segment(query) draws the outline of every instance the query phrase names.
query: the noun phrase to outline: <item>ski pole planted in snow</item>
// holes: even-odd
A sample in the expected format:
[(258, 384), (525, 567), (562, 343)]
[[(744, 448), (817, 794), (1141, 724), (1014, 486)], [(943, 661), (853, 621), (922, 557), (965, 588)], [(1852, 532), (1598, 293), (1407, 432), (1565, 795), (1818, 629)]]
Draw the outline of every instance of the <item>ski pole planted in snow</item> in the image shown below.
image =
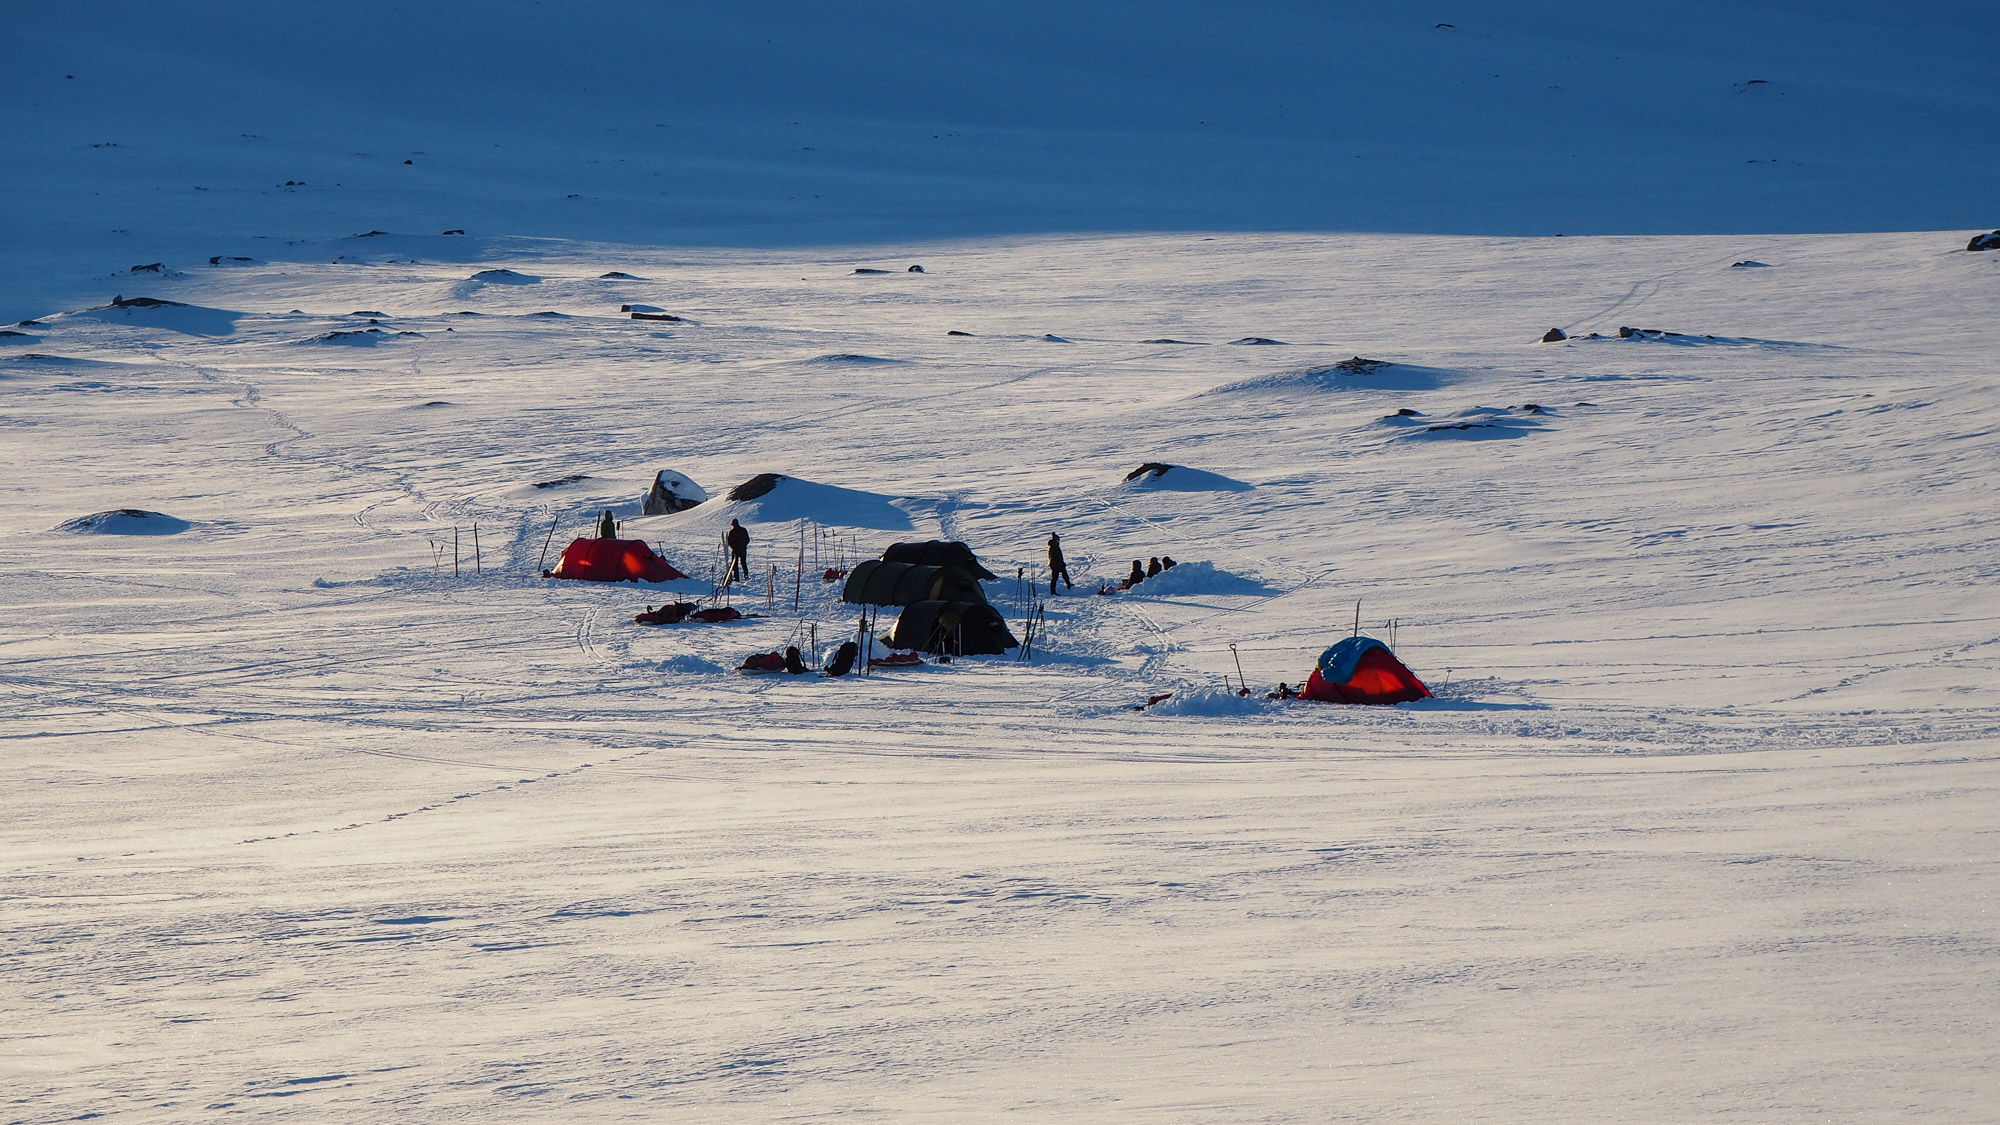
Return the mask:
[(538, 573), (545, 568), (546, 556), (559, 523), (560, 517), (553, 519), (548, 533), (536, 568)]

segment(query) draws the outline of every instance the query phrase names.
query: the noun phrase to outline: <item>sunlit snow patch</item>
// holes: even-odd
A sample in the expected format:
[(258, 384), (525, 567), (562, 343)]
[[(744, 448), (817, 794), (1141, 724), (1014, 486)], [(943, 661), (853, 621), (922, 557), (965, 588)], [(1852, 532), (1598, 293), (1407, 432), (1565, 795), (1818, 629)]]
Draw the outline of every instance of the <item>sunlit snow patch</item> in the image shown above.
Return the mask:
[(106, 511), (70, 520), (58, 525), (55, 530), (83, 534), (152, 535), (177, 534), (194, 526), (188, 521), (158, 512), (130, 508)]

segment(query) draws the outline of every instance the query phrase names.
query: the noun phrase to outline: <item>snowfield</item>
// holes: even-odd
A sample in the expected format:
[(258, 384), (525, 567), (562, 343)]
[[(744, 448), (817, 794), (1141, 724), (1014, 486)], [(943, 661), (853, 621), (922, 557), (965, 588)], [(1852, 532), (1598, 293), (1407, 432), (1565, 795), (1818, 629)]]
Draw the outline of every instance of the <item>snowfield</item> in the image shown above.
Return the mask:
[[(245, 265), (152, 289), (183, 305), (51, 313), (3, 354), (10, 612), (4, 635), (9, 1116), (602, 1119), (1048, 1116), (1204, 1120), (1976, 1120), (1996, 1089), (1992, 810), (2000, 745), (2000, 598), (1994, 594), (1995, 267), (1952, 234), (1516, 241), (1334, 236), (1061, 238), (924, 247), (925, 275), (853, 276), (849, 258), (538, 244), (502, 261), (539, 282), (468, 290), (453, 264)], [(1018, 630), (1047, 531), (1061, 530), (1081, 586), (1049, 600), (1037, 659), (977, 658), (844, 679), (738, 676), (742, 656), (814, 637), (823, 653), (855, 626), (818, 571), (910, 537), (962, 537), (1003, 577), (987, 588)], [(1439, 697), (1384, 710), (1263, 700), (1351, 627), (1356, 605)], [(697, 579), (664, 587), (557, 582), (537, 573), (605, 507)], [(710, 590), (729, 517), (753, 528), (751, 621), (635, 626), (644, 606)], [(173, 535), (51, 530), (66, 520), (130, 506), (187, 522)], [(640, 517), (638, 496), (668, 466), (717, 497), (681, 514)], [(1482, 409), (1534, 427), (1412, 434), (1404, 408), (1438, 420)], [(1188, 564), (1125, 595), (1091, 592), (1162, 551)], [(1286, 379), (1358, 356), (1387, 361), (1352, 381)], [(317, 341), (371, 320), (398, 335), (361, 350)], [(1178, 489), (1124, 480), (1143, 461), (1189, 466)], [(764, 471), (793, 478), (751, 502), (722, 494)], [(670, 309), (684, 324), (629, 320), (632, 302)], [(1256, 695), (1224, 693), (1239, 657)], [(1694, 335), (1616, 338), (1627, 323)]]
[[(2000, 1122), (2000, 508), (2000, 253), (1965, 249), (1995, 218), (1994, 5), (1673, 1), (1645, 12), (1536, 0), (1439, 11), (1265, 0), (1253, 5), (682, 5), (105, 3), (9, 13), (0, 322), (0, 1122), (991, 1121), (1665, 1123)], [(860, 622), (827, 573), (928, 537), (964, 540), (999, 577), (984, 588), (1033, 657), (972, 657), (838, 678), (737, 673), (745, 656), (801, 645), (817, 666)], [(1436, 697), (1383, 709), (1265, 699), (1357, 627), (1390, 643)], [(542, 577), (605, 510), (691, 577), (610, 586)], [(641, 626), (634, 614), (673, 600), (727, 600), (746, 620)], [(750, 528), (753, 581), (717, 596), (730, 520)], [(641, 499), (662, 470), (706, 503), (647, 517)], [(1060, 531), (1077, 587), (1048, 594), (1048, 534)], [(1128, 592), (1098, 593), (1159, 554), (1182, 564)]]

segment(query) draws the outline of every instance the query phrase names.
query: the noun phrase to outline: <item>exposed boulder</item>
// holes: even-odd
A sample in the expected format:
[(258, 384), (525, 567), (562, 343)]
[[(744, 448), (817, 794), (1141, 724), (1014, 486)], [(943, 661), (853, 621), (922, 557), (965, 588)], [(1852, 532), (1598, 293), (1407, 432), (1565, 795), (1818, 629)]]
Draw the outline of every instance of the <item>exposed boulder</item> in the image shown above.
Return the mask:
[(726, 499), (733, 502), (753, 500), (766, 495), (788, 478), (782, 474), (768, 473), (758, 474), (736, 486), (726, 495)]
[(1567, 334), (1559, 328), (1550, 328), (1541, 338), (1541, 342), (1560, 342), (1568, 339)]
[(1989, 233), (1975, 236), (1969, 241), (1966, 250), (1973, 251), (2000, 250), (2000, 229)]
[(683, 511), (705, 502), (710, 498), (707, 492), (684, 475), (676, 472), (663, 470), (658, 472), (642, 501), (642, 515), (651, 516)]

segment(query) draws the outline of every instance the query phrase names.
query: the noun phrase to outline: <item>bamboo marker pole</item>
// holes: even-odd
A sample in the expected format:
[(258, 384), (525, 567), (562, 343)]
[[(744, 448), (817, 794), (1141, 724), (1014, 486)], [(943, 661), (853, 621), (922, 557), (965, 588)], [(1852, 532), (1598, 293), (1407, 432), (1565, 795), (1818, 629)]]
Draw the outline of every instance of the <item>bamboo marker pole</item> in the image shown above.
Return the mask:
[(454, 578), (460, 577), (460, 541), (459, 528), (455, 525), (452, 545), (454, 561)]
[(1358, 636), (1359, 632), (1359, 622), (1361, 610), (1361, 599), (1357, 599), (1354, 618), (1354, 622), (1352, 635)]
[(476, 521), (472, 526), (472, 534), (475, 551), (475, 573), (483, 576), (483, 569), (478, 531)]
[(1247, 695), (1249, 690), (1247, 686), (1247, 680), (1241, 667), (1240, 656), (1237, 651), (1237, 644), (1231, 643), (1229, 647), (1233, 657), (1239, 682), (1242, 687), (1242, 693)]

